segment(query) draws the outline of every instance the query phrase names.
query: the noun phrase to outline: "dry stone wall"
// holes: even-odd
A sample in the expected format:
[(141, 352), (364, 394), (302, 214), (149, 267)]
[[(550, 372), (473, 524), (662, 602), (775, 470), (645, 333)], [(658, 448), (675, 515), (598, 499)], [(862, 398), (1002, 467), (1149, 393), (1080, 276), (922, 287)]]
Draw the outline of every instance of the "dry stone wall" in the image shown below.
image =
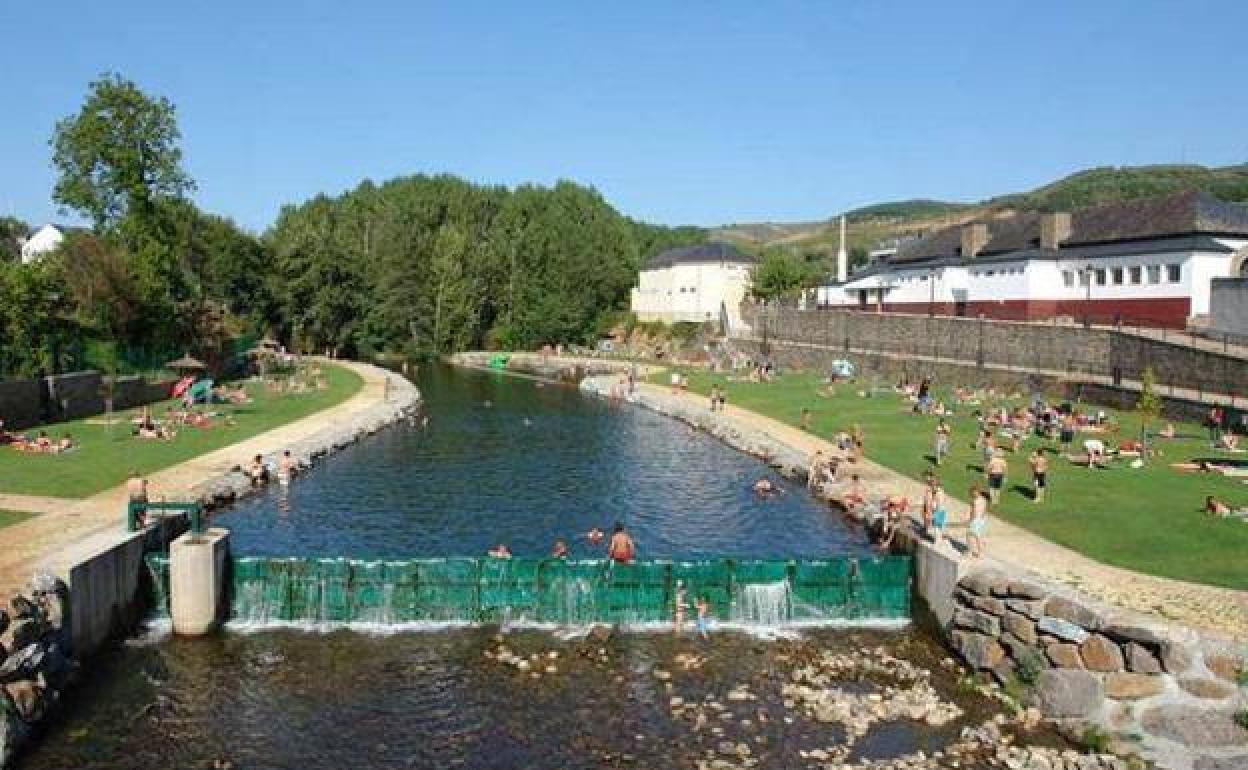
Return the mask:
[(1025, 690), (1027, 700), (1047, 717), (1096, 724), (1125, 740), (1136, 736), (1139, 750), (1165, 767), (1176, 768), (1248, 767), (1248, 731), (1234, 722), (1234, 714), (1248, 706), (1241, 681), (1248, 668), (1248, 641), (1203, 637), (1194, 632), (1101, 606), (1039, 580), (995, 569), (982, 569), (962, 576), (954, 591), (954, 611), (946, 634), (950, 644), (968, 666)]
[[(0, 416), (8, 429), (22, 430), (42, 423), (76, 419), (102, 413), (106, 409), (102, 376), (100, 372), (88, 371), (41, 378), (0, 382)], [(158, 401), (169, 397), (172, 381), (149, 381), (139, 376), (119, 377), (114, 383), (112, 392), (114, 409), (127, 409)]]

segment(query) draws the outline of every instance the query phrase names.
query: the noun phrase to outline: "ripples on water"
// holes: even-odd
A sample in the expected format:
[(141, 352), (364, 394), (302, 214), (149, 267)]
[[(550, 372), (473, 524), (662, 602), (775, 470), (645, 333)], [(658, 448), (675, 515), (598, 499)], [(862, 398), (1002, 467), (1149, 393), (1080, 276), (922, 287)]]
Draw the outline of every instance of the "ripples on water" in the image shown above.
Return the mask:
[(481, 556), (494, 544), (505, 541), (516, 555), (545, 556), (556, 538), (568, 539), (577, 558), (601, 555), (582, 536), (595, 526), (607, 531), (618, 520), (631, 531), (643, 559), (727, 557), (812, 558), (863, 551), (863, 537), (797, 485), (781, 480), (782, 494), (764, 500), (753, 495), (749, 486), (768, 470), (756, 460), (676, 421), (632, 406), (614, 407), (569, 387), (548, 385), (505, 375), (432, 366), (419, 369), (418, 379), (431, 420), (428, 429), (408, 427), (387, 431), (330, 458), (288, 489), (275, 486), (217, 518), (232, 531), (232, 551), (250, 555), (337, 556), (392, 559), (447, 556)]

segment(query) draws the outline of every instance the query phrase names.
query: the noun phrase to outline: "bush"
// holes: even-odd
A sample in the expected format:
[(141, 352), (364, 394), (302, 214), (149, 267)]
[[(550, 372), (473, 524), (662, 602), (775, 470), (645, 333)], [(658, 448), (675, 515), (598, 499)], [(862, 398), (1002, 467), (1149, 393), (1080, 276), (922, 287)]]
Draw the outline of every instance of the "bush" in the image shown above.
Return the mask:
[(1112, 739), (1108, 733), (1098, 726), (1089, 726), (1083, 731), (1080, 742), (1086, 752), (1096, 754), (1105, 754), (1110, 753), (1110, 746)]
[(1248, 730), (1248, 708), (1235, 713), (1233, 717), (1234, 721), (1241, 727)]

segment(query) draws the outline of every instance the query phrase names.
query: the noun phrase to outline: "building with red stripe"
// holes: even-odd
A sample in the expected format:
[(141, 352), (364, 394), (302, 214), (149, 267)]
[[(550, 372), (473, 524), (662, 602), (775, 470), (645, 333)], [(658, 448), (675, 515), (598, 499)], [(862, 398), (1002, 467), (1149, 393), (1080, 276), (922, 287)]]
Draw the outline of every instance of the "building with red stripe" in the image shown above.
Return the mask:
[(1245, 274), (1248, 251), (1248, 207), (1225, 202), (1202, 193), (1186, 192), (1067, 212), (1010, 212), (941, 229), (900, 245), (896, 251), (850, 276), (845, 283), (831, 283), (816, 290), (817, 304), (827, 307), (854, 307), (866, 310), (966, 316), (1013, 320), (1042, 320), (1060, 317), (1104, 323), (1116, 321), (1181, 329), (1209, 315), (1212, 280)]

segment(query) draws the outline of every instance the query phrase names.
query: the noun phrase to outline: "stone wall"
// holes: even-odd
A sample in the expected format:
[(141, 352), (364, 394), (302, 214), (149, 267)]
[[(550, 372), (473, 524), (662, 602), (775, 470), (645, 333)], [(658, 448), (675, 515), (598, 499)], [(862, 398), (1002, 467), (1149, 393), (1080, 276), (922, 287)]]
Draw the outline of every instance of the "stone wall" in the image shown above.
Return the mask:
[(1233, 715), (1248, 704), (1238, 680), (1248, 668), (1248, 642), (1211, 637), (1089, 602), (1072, 593), (1023, 574), (988, 568), (969, 572), (958, 581), (953, 593), (953, 613), (945, 633), (952, 647), (969, 666), (1025, 690), (1025, 698), (1047, 717), (1099, 725), (1143, 754), (1170, 768), (1248, 767), (1248, 731), (1234, 723)]
[(1248, 342), (1248, 276), (1237, 278), (1215, 278), (1212, 283), (1210, 329), (1214, 334), (1227, 335), (1241, 343)]
[(802, 343), (840, 351), (866, 351), (943, 359), (991, 367), (1025, 369), (1061, 375), (1084, 374), (1099, 377), (1138, 380), (1146, 367), (1151, 367), (1161, 384), (1207, 392), (1237, 393), (1248, 378), (1248, 362), (1243, 358), (1106, 328), (1087, 328), (1066, 324), (1042, 324), (940, 316), (927, 316), (836, 310), (804, 310), (772, 306), (763, 311), (756, 305), (747, 304), (742, 307), (756, 341)]
[[(578, 356), (565, 356), (518, 352), (507, 354), (506, 370), (512, 372), (573, 384), (577, 384), (587, 377), (615, 374), (625, 374), (635, 366), (639, 369), (639, 377), (643, 377), (650, 367), (623, 360), (604, 358), (600, 359)], [(489, 370), (489, 360), (500, 354), (492, 352), (462, 352), (451, 355), (449, 359), (453, 365)]]
[[(4, 420), (7, 428), (17, 430), (29, 428), (42, 423), (78, 419), (104, 412), (103, 377), (99, 372), (89, 371), (31, 379), (0, 382), (0, 419)], [(149, 382), (140, 376), (119, 377), (114, 384), (114, 410), (128, 409), (168, 398), (172, 387), (172, 381)]]

